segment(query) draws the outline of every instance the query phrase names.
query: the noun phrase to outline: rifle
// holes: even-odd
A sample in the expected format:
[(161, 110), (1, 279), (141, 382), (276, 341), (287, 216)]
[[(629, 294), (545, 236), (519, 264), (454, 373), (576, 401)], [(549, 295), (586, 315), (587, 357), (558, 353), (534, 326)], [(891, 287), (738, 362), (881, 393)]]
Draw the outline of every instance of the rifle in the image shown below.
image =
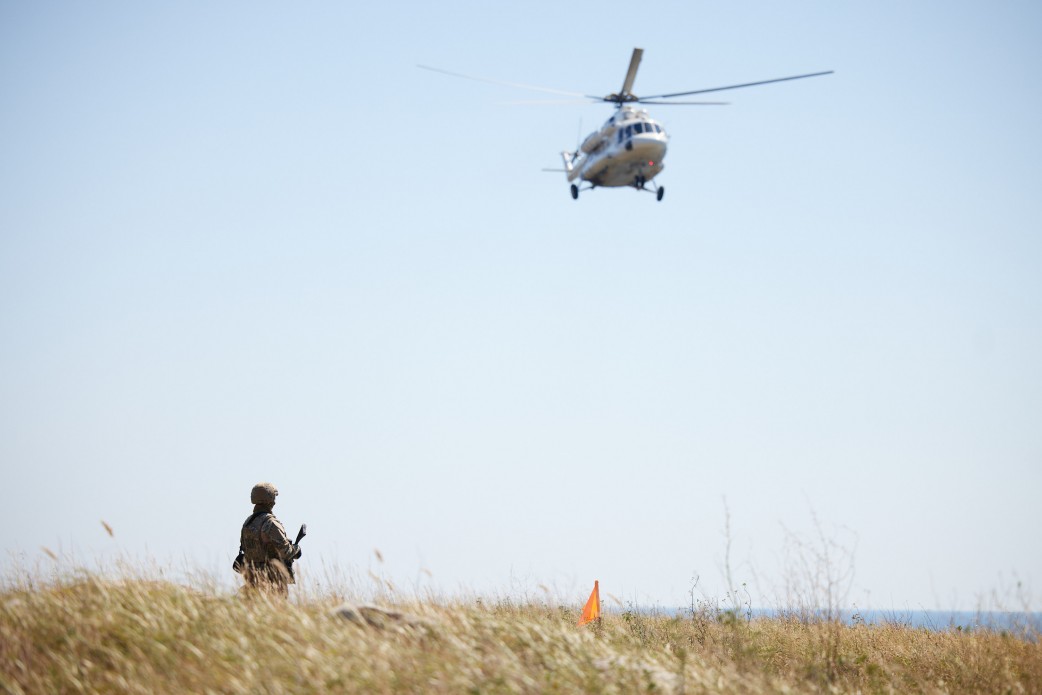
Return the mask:
[(294, 557), (290, 558), (285, 564), (288, 572), (291, 578), (295, 579), (295, 576), (293, 568), (293, 564), (302, 554), (299, 547), (300, 541), (306, 536), (307, 528), (306, 523), (301, 525), (293, 545), (298, 546), (297, 553)]

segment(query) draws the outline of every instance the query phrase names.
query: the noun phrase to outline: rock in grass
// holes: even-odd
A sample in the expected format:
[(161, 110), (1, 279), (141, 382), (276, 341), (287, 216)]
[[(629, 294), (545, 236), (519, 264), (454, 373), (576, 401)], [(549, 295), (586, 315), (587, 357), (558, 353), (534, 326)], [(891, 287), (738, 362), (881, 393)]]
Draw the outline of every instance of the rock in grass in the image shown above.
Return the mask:
[(401, 626), (412, 627), (428, 626), (427, 622), (417, 617), (394, 610), (371, 605), (356, 605), (345, 602), (333, 610), (332, 614), (357, 625), (382, 629)]

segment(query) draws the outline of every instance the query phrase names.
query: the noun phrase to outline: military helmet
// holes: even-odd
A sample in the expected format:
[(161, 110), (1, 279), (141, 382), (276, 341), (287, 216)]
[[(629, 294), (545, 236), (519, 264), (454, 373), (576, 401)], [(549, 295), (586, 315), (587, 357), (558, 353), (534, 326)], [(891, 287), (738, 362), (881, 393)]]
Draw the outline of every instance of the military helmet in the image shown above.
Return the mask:
[(278, 491), (273, 484), (266, 482), (257, 483), (252, 489), (251, 494), (251, 503), (255, 504), (274, 505), (278, 494)]

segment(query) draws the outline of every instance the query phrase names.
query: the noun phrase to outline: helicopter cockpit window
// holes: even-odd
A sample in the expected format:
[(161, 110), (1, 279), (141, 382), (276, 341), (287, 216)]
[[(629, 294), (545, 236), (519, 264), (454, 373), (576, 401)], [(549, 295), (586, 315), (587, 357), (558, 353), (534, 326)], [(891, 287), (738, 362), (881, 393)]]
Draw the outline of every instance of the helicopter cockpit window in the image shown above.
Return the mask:
[(636, 134), (639, 134), (644, 132), (643, 124), (638, 122), (634, 126), (634, 130)]
[(623, 141), (625, 134), (625, 130), (620, 128), (617, 132), (618, 132), (617, 142), (620, 143)]
[(633, 133), (633, 126), (632, 124), (627, 126), (625, 130), (627, 138), (631, 137)]

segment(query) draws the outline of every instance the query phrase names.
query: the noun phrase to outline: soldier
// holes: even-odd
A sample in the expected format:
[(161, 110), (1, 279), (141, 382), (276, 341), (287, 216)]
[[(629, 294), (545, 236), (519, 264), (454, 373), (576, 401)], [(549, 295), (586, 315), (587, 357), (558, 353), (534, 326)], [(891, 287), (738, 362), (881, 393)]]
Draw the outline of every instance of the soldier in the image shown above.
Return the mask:
[(247, 589), (269, 592), (284, 597), (288, 597), (288, 584), (296, 582), (288, 568), (301, 554), (301, 549), (290, 541), (282, 524), (272, 513), (278, 492), (274, 485), (264, 482), (254, 486), (251, 492), (251, 502), (255, 505), (253, 514), (245, 520), (241, 533), (240, 556), (236, 560), (235, 569), (243, 574)]

